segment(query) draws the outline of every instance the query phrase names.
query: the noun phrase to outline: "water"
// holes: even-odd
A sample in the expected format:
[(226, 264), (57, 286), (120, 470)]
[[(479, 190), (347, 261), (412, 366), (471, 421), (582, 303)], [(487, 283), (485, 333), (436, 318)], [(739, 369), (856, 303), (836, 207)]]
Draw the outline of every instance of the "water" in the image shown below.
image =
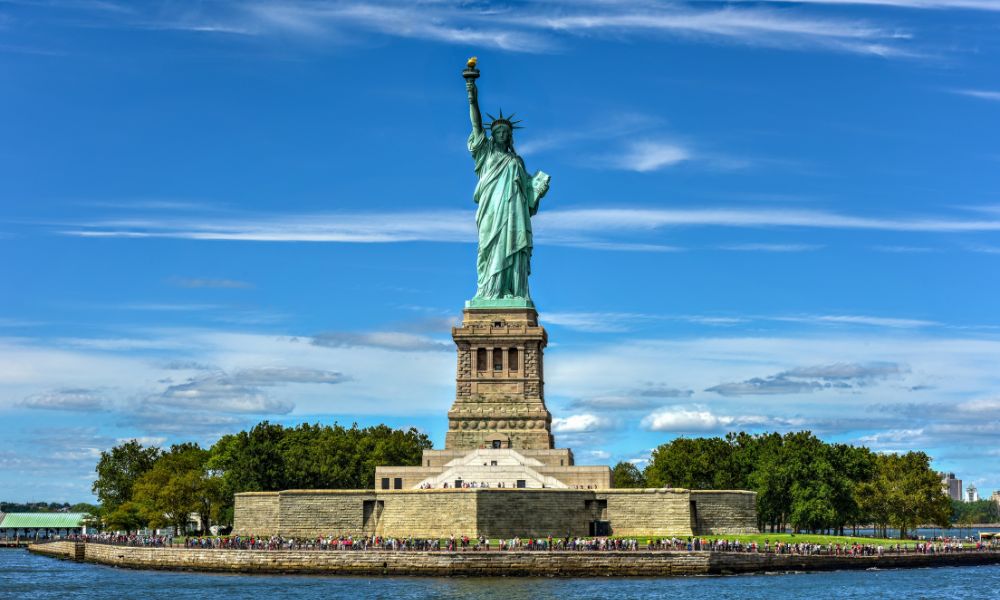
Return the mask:
[[(962, 537), (964, 538), (971, 537), (978, 540), (980, 532), (989, 532), (993, 533), (1000, 532), (1000, 527), (993, 526), (975, 527), (963, 527), (955, 526), (949, 529), (947, 528), (920, 528), (907, 532), (911, 537), (916, 536), (929, 539), (935, 537), (941, 536), (948, 537)], [(858, 529), (858, 536), (874, 537), (875, 534), (873, 530), (869, 528)], [(891, 538), (898, 538), (899, 530), (891, 528), (887, 530), (887, 535)], [(851, 536), (851, 530), (849, 529), (844, 532)]]
[(589, 579), (511, 578), (377, 578), (351, 577), (225, 575), (129, 570), (72, 562), (33, 555), (23, 550), (0, 550), (0, 598), (98, 600), (139, 598), (143, 600), (203, 600), (207, 598), (276, 598), (292, 600), (326, 597), (420, 600), (442, 597), (524, 600), (552, 598), (575, 598), (621, 600), (625, 598), (708, 598), (720, 600), (753, 598), (867, 600), (902, 596), (909, 600), (951, 598), (996, 598), (1000, 587), (1000, 566), (968, 567), (946, 567), (925, 569), (740, 576), (726, 577)]

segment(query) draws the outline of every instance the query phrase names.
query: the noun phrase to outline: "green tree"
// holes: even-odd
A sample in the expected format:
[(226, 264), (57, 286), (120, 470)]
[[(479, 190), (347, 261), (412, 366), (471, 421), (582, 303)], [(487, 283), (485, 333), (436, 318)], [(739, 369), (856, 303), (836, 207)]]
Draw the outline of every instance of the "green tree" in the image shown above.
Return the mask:
[(616, 464), (612, 470), (612, 488), (642, 488), (646, 487), (646, 482), (642, 472), (632, 463), (622, 461)]
[(118, 507), (132, 499), (133, 487), (135, 483), (146, 471), (150, 470), (161, 452), (157, 447), (145, 447), (135, 439), (114, 447), (109, 451), (102, 452), (96, 468), (97, 478), (94, 482), (92, 488), (105, 510), (112, 512)]
[(420, 464), (423, 450), (433, 447), (429, 438), (415, 429), (399, 430), (383, 425), (361, 428), (355, 424), (348, 428), (338, 425), (302, 424), (293, 428), (262, 422), (249, 431), (223, 437), (211, 448), (211, 456), (206, 465), (211, 472), (221, 477), (220, 493), (226, 500), (215, 508), (223, 523), (232, 518), (232, 494), (247, 491), (274, 491), (284, 489), (370, 489), (374, 487), (375, 466), (382, 465), (416, 466)]
[(104, 521), (105, 527), (111, 530), (120, 531), (131, 532), (146, 528), (155, 516), (150, 513), (146, 507), (136, 502), (128, 501), (118, 506), (113, 510), (106, 514)]
[(953, 523), (973, 524), (994, 523), (1000, 522), (1000, 504), (992, 500), (980, 500), (976, 502), (953, 501), (951, 503)]
[(942, 493), (940, 479), (937, 473), (931, 469), (929, 456), (922, 452), (909, 452), (905, 454), (877, 454), (875, 474), (872, 482), (861, 486), (862, 506), (884, 532), (888, 526), (898, 526), (901, 538), (907, 538), (909, 530), (921, 524), (933, 524), (944, 527), (948, 526), (951, 515), (951, 503), (948, 497)]
[(724, 488), (731, 477), (722, 466), (731, 463), (732, 446), (721, 438), (678, 438), (653, 450), (650, 463), (645, 470), (645, 477), (649, 485), (656, 487), (676, 487), (692, 489), (717, 489)]
[(206, 473), (206, 466), (210, 453), (195, 444), (187, 443), (172, 446), (168, 452), (162, 454), (151, 469), (142, 475), (134, 487), (134, 499), (151, 514), (150, 524), (155, 527), (170, 526), (183, 534), (192, 513), (199, 514), (203, 534), (208, 529), (215, 504), (221, 501), (220, 485), (217, 478)]

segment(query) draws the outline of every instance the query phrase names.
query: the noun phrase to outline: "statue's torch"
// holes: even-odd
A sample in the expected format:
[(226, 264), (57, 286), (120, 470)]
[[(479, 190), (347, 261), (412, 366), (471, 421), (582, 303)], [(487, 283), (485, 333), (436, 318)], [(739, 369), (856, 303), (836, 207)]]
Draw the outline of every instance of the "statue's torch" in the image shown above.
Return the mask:
[(468, 81), (473, 81), (479, 77), (480, 75), (479, 69), (477, 67), (477, 57), (470, 57), (467, 62), (467, 67), (462, 74), (464, 78)]

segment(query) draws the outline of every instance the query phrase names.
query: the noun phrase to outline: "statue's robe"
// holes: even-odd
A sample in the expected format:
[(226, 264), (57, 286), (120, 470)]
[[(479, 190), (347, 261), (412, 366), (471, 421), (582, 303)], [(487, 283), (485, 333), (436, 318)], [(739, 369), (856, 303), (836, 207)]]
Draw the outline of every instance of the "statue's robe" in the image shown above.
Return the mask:
[(541, 172), (532, 177), (527, 174), (523, 161), (514, 151), (500, 148), (481, 131), (474, 130), (467, 141), (475, 163), (475, 170), (479, 179), (474, 195), (474, 201), (478, 204), (476, 218), (479, 240), (477, 264), (478, 280), (477, 299), (518, 298), (529, 299), (528, 280), (533, 243), (530, 217), (536, 213), (541, 195), (535, 191), (534, 180), (549, 177)]

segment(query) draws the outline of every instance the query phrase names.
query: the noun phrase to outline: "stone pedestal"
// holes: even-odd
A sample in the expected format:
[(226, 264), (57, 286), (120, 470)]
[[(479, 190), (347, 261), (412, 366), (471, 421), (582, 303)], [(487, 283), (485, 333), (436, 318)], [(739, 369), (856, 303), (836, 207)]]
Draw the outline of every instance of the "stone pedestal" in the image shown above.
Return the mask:
[(446, 450), (473, 450), (481, 448), (553, 449), (553, 438), (550, 430), (551, 416), (544, 403), (543, 376), (543, 351), (547, 343), (547, 333), (538, 325), (537, 312), (533, 307), (509, 308), (488, 308), (468, 307), (463, 311), (463, 325), (452, 330), (458, 353), (456, 400), (448, 414), (449, 429), (446, 435)]

